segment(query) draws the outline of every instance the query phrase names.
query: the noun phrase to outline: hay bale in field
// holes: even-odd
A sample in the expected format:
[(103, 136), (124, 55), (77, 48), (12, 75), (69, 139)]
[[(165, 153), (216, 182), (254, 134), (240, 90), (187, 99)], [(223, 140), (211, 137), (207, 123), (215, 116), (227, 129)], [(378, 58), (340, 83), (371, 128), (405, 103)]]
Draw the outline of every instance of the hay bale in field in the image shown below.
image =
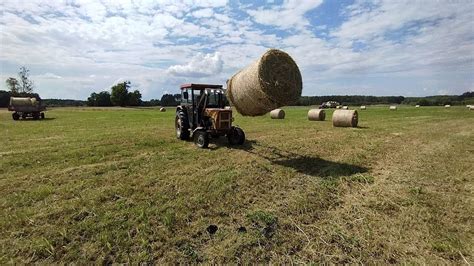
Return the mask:
[(448, 108), (452, 107), (450, 106), (452, 105), (446, 105), (443, 107)]
[(336, 127), (357, 127), (358, 121), (358, 112), (355, 110), (335, 110), (332, 117), (333, 126)]
[(397, 106), (390, 106), (389, 109), (392, 110), (397, 110)]
[(419, 105), (415, 105), (415, 108), (419, 108), (421, 106)]
[(348, 110), (349, 109), (348, 106), (343, 106), (342, 109), (344, 110)]
[(366, 110), (366, 106), (361, 106), (360, 109), (362, 110)]
[(285, 52), (275, 49), (270, 49), (256, 61), (232, 76), (227, 82), (227, 96), (232, 104), (239, 113), (245, 116), (256, 116), (263, 115), (276, 108), (294, 103), (300, 98), (302, 91), (302, 78), (298, 67), (294, 60)]
[(160, 110), (160, 112), (166, 112), (166, 108), (162, 107), (158, 110)]
[(341, 109), (341, 106), (338, 105), (337, 107), (336, 105), (336, 109)]
[(470, 105), (466, 105), (466, 109), (467, 107), (468, 109), (472, 106)]
[(474, 106), (472, 104), (469, 109), (469, 110), (473, 111), (471, 110), (474, 110)]
[(310, 109), (308, 112), (308, 120), (313, 121), (324, 121), (326, 116), (325, 111), (326, 110), (318, 109)]
[(275, 109), (270, 112), (270, 117), (273, 119), (283, 119), (285, 118), (285, 114), (284, 110), (280, 109)]

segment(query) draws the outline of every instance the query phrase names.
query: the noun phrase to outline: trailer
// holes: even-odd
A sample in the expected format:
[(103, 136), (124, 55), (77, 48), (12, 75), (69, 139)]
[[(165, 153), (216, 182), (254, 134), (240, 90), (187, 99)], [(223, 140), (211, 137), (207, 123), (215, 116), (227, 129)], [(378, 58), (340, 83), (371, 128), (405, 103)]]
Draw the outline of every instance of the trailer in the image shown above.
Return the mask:
[(13, 120), (19, 120), (20, 118), (25, 119), (30, 117), (36, 120), (41, 118), (42, 119), (46, 118), (44, 112), (46, 109), (42, 104), (41, 99), (37, 99), (33, 97), (11, 97), (9, 107), (8, 105), (8, 110), (13, 112), (12, 115)]

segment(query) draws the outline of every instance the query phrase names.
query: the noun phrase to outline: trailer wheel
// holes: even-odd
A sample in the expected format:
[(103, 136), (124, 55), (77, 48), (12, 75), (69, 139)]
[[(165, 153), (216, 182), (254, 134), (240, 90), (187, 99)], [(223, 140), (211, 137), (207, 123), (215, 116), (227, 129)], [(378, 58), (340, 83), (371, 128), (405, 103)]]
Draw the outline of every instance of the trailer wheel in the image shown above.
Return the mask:
[(40, 116), (40, 114), (36, 112), (34, 113), (33, 114), (33, 118), (34, 120), (38, 120)]
[(45, 114), (43, 113), (40, 114), (41, 119), (44, 119), (45, 118)]
[(12, 113), (12, 116), (13, 120), (19, 120), (20, 116), (18, 113)]
[(26, 119), (27, 117), (28, 116), (24, 113), (21, 115), (22, 119)]

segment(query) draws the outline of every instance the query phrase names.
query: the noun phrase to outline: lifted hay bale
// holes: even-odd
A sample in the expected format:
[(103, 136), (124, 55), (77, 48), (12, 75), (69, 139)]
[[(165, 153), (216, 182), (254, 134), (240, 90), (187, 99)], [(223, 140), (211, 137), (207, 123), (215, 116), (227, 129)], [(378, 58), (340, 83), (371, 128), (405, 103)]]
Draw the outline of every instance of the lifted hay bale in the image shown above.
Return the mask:
[(166, 108), (162, 107), (158, 110), (160, 110), (160, 112), (166, 112)]
[(324, 121), (326, 116), (325, 111), (321, 109), (310, 109), (308, 112), (308, 120), (313, 121)]
[(273, 119), (283, 119), (285, 118), (285, 114), (284, 110), (280, 109), (275, 109), (270, 112), (270, 117)]
[(366, 106), (361, 106), (360, 109), (362, 110), (366, 110)]
[(357, 127), (358, 121), (358, 112), (355, 110), (335, 110), (332, 117), (333, 126), (336, 127)]
[(389, 109), (392, 110), (397, 110), (397, 106), (390, 106)]
[(302, 91), (302, 78), (298, 67), (294, 60), (285, 52), (275, 49), (270, 49), (259, 59), (234, 75), (227, 81), (227, 95), (230, 101), (238, 112), (245, 116), (256, 116), (263, 115), (276, 108), (295, 103), (301, 95)]
[(452, 107), (450, 106), (452, 105), (446, 105), (443, 107), (448, 108)]

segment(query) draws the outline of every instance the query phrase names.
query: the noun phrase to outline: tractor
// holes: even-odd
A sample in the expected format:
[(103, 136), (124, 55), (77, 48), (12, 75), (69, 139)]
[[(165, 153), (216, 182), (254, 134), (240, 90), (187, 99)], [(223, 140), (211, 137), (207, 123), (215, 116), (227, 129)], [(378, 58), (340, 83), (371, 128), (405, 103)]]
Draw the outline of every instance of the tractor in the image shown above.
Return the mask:
[(181, 102), (176, 111), (175, 126), (177, 138), (183, 140), (187, 140), (192, 136), (196, 145), (201, 148), (207, 148), (209, 144), (210, 138), (218, 138), (222, 136), (226, 136), (230, 145), (242, 145), (245, 141), (245, 136), (244, 131), (240, 128), (232, 125), (233, 120), (232, 111), (228, 104), (222, 85), (198, 84), (185, 84), (180, 86), (181, 92)]

